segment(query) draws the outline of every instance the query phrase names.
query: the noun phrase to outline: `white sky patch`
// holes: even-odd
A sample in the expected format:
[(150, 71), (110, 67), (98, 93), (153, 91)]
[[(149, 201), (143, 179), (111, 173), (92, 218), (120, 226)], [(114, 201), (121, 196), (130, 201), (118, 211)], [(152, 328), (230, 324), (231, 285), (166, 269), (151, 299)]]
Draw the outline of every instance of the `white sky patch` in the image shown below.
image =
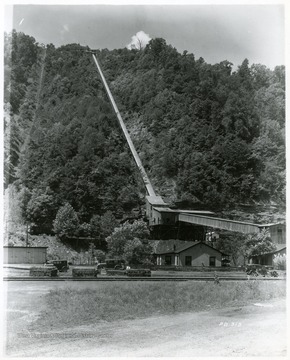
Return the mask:
[(151, 39), (150, 36), (143, 31), (141, 30), (134, 35), (132, 36), (131, 41), (127, 46), (128, 49), (140, 49), (145, 47)]
[(65, 34), (69, 32), (69, 26), (66, 24), (65, 23), (62, 27), (62, 29), (60, 31), (60, 37), (62, 41), (65, 41)]
[(24, 20), (24, 19), (23, 17), (19, 23), (19, 26), (21, 26)]
[(66, 24), (64, 25), (63, 26), (64, 31), (69, 32), (69, 26)]
[(13, 6), (11, 5), (5, 5), (5, 6), (3, 10), (3, 14), (1, 14), (3, 18), (3, 21), (1, 21), (1, 25), (2, 25), (4, 31), (8, 33), (12, 31), (13, 27)]

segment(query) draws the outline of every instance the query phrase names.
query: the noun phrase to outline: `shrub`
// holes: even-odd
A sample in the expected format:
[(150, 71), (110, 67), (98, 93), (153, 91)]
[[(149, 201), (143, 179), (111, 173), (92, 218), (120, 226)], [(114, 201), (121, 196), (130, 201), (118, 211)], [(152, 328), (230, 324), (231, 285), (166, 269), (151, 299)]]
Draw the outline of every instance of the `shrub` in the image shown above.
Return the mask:
[(214, 274), (214, 283), (216, 284), (220, 284), (220, 280), (216, 272)]
[(267, 275), (268, 273), (267, 269), (264, 267), (263, 267), (259, 269), (258, 272), (260, 274), (263, 276)]
[(271, 277), (278, 277), (279, 276), (278, 272), (274, 270), (275, 271), (271, 271), (270, 274)]
[(245, 270), (248, 276), (249, 275), (253, 275), (257, 276), (258, 274), (258, 269), (261, 267), (258, 265), (247, 265), (245, 269)]

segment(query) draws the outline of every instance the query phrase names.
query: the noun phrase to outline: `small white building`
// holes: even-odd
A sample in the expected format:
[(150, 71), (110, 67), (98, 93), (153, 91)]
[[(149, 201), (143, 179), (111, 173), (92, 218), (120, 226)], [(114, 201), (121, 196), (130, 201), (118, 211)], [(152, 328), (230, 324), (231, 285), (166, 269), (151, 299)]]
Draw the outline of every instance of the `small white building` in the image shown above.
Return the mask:
[(8, 246), (4, 246), (3, 251), (3, 258), (4, 264), (42, 264), (46, 262), (47, 248), (48, 247), (32, 247)]
[(157, 265), (165, 265), (169, 266), (172, 265), (176, 266), (195, 267), (218, 267), (222, 266), (222, 260), (226, 255), (209, 245), (203, 242), (186, 242), (185, 240), (184, 244), (180, 244), (174, 245), (171, 249), (164, 251), (158, 251), (158, 248), (155, 253), (157, 257)]

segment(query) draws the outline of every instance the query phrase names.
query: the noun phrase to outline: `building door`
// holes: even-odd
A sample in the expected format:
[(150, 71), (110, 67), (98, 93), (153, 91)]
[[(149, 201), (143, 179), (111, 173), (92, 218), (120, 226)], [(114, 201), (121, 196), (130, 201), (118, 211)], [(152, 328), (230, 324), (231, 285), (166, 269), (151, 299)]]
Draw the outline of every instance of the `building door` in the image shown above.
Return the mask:
[(166, 255), (165, 258), (165, 265), (171, 265), (172, 264), (171, 259), (171, 255)]
[(185, 266), (192, 266), (192, 256), (185, 256)]
[(216, 257), (212, 256), (210, 256), (209, 261), (209, 266), (215, 267), (216, 265)]

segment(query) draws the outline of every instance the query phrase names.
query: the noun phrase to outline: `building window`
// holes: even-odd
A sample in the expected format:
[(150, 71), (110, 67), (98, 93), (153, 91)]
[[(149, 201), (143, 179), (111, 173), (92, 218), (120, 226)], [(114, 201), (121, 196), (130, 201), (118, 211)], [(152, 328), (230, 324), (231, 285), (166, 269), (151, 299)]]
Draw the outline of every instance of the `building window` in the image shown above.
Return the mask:
[(192, 264), (192, 256), (185, 256), (185, 266), (191, 266)]
[(278, 240), (278, 244), (283, 244), (284, 242), (283, 243), (282, 229), (277, 229)]
[(209, 266), (213, 266), (214, 268), (216, 265), (216, 257), (212, 256), (210, 256), (209, 261)]
[(165, 258), (165, 265), (171, 265), (171, 255), (166, 255)]

